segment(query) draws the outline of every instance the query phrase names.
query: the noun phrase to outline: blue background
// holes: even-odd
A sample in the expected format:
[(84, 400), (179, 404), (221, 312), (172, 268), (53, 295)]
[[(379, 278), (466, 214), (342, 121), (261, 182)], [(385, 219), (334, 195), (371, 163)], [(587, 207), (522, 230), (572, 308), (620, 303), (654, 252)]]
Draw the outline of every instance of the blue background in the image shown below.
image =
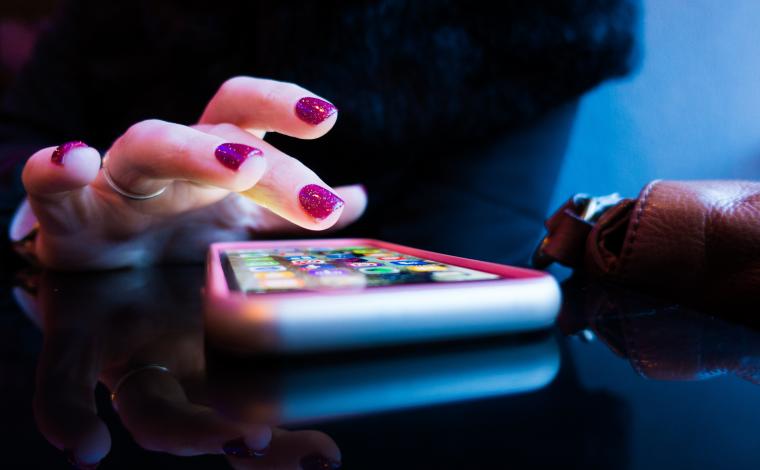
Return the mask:
[(644, 0), (639, 65), (635, 73), (623, 80), (607, 83), (586, 96), (582, 102), (558, 185), (554, 194), (552, 208), (577, 191), (600, 194), (617, 191), (634, 197), (646, 182), (655, 178), (678, 179), (729, 178), (760, 179), (760, 26), (760, 2), (751, 0)]

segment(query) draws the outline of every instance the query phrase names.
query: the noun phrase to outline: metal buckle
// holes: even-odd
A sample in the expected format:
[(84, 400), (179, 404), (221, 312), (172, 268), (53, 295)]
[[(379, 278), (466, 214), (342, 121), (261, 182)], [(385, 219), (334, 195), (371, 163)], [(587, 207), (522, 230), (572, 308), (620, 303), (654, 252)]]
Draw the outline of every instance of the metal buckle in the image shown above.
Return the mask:
[[(573, 196), (572, 201), (579, 218), (593, 225), (605, 212), (619, 203), (624, 198), (618, 193), (614, 193), (607, 195), (595, 197), (580, 193)], [(545, 269), (557, 260), (543, 252), (550, 241), (552, 233), (547, 233), (541, 240), (535, 250), (531, 259), (531, 264), (534, 268), (541, 269)]]

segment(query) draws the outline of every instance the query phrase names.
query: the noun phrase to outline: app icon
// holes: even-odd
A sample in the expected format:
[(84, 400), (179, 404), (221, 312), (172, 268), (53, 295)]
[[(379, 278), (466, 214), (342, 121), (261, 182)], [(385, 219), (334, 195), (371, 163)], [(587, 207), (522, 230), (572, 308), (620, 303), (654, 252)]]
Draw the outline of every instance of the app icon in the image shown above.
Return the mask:
[(399, 269), (387, 266), (381, 266), (377, 267), (364, 267), (359, 269), (359, 271), (365, 274), (372, 275), (391, 274), (398, 273)]
[(321, 265), (319, 269), (311, 270), (308, 273), (309, 275), (322, 277), (331, 276), (343, 276), (349, 274), (349, 272), (340, 269), (330, 268), (322, 268)]
[(297, 266), (301, 265), (316, 264), (323, 264), (326, 262), (323, 260), (317, 259), (311, 258), (313, 259), (304, 259), (292, 260), (291, 262), (292, 264)]
[(276, 261), (272, 260), (246, 260), (245, 265), (249, 267), (264, 266), (275, 266), (280, 264)]
[(301, 279), (293, 278), (288, 278), (284, 279), (267, 279), (260, 282), (260, 287), (267, 289), (295, 289), (303, 287), (304, 283)]
[(296, 261), (304, 261), (309, 262), (307, 261), (317, 259), (313, 256), (303, 255), (298, 255), (300, 256), (285, 257), (285, 259), (294, 263), (294, 265)]
[(372, 254), (362, 255), (372, 261), (378, 260), (381, 258), (379, 257), (393, 256), (392, 254), (386, 253), (374, 253), (376, 254)]
[(286, 271), (286, 267), (278, 265), (276, 266), (251, 266), (247, 268), (249, 271), (254, 272), (267, 272)]
[(277, 272), (258, 272), (253, 275), (255, 279), (280, 279), (291, 278), (295, 277), (295, 273), (288, 271), (279, 271)]
[(366, 284), (366, 277), (360, 274), (345, 274), (347, 275), (329, 276), (321, 276), (314, 278), (315, 287), (320, 288), (343, 288), (350, 287), (354, 288), (359, 287), (364, 287)]
[(352, 267), (359, 267), (357, 268), (366, 267), (372, 267), (383, 266), (383, 264), (382, 263), (370, 262), (351, 262), (347, 264)]
[(326, 255), (327, 258), (334, 259), (346, 259), (355, 258), (355, 255), (351, 253), (331, 253)]
[(336, 259), (332, 261), (335, 262), (348, 263), (359, 262), (364, 262), (368, 259), (364, 258), (353, 257), (353, 258)]
[(332, 269), (336, 268), (336, 266), (327, 264), (309, 264), (298, 267), (302, 271), (310, 271), (322, 269)]
[(374, 258), (385, 261), (403, 260), (408, 259), (402, 256), (392, 255), (383, 256), (373, 255)]
[(361, 255), (376, 253), (380, 252), (382, 250), (371, 248), (361, 248), (352, 250), (354, 252), (353, 253)]
[(268, 258), (271, 255), (267, 252), (264, 252), (262, 253), (238, 253), (237, 256), (242, 259)]
[(401, 260), (399, 261), (392, 261), (391, 263), (396, 265), (403, 266), (416, 266), (430, 264), (429, 262), (422, 260)]
[(428, 264), (426, 265), (421, 265), (411, 266), (407, 269), (410, 271), (417, 272), (436, 272), (445, 271), (448, 269), (446, 266), (433, 264)]

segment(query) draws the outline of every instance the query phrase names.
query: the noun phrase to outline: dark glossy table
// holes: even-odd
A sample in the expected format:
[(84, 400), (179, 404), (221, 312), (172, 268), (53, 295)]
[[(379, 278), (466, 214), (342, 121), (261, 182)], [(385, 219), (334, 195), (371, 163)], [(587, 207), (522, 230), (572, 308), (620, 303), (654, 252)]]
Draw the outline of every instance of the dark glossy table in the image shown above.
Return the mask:
[[(67, 396), (87, 397), (87, 383), (96, 377), (112, 387), (124, 372), (146, 364), (166, 364), (172, 374), (150, 369), (135, 376), (120, 389), (119, 412), (114, 411), (106, 386), (100, 383), (94, 393), (98, 413), (110, 432), (112, 449), (99, 468), (229, 468), (268, 469), (331, 468), (329, 460), (342, 459), (344, 469), (620, 468), (625, 469), (759, 468), (760, 454), (755, 428), (760, 422), (760, 329), (739, 319), (751, 318), (752, 312), (703, 312), (613, 288), (570, 281), (565, 287), (565, 305), (555, 330), (528, 335), (297, 358), (241, 358), (226, 353), (204, 341), (200, 296), (203, 271), (200, 267), (90, 274), (3, 274), (0, 314), (2, 468), (70, 468), (63, 453), (45, 440), (61, 441), (87, 427), (91, 439), (102, 439), (105, 428), (94, 428), (80, 402)], [(246, 426), (273, 426), (274, 438), (266, 456), (247, 459), (222, 455), (215, 429), (216, 418)]]

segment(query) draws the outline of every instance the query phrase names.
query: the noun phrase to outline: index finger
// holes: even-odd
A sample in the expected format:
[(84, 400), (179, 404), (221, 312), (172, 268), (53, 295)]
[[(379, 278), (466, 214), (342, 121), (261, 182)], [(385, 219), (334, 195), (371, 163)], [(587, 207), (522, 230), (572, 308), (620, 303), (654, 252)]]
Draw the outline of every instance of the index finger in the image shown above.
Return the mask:
[(208, 104), (199, 121), (200, 124), (210, 124), (231, 123), (247, 130), (258, 130), (271, 131), (302, 139), (315, 139), (327, 133), (336, 122), (338, 111), (334, 105), (311, 92), (295, 84), (266, 79), (240, 76), (227, 80), (220, 88)]

